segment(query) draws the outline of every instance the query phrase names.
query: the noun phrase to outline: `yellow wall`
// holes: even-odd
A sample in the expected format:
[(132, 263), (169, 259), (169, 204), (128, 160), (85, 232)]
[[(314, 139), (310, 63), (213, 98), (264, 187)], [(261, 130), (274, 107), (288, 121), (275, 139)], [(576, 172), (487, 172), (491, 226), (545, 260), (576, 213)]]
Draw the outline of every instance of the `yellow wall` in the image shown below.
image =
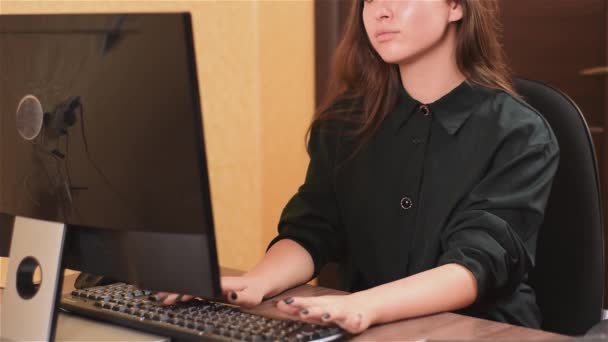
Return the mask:
[(276, 233), (276, 225), (281, 209), (303, 180), (308, 159), (304, 147), (304, 134), (314, 108), (314, 53), (313, 0), (293, 1), (157, 1), (16, 1), (0, 0), (0, 14), (31, 13), (137, 12), (188, 11), (192, 13), (195, 44), (203, 110), (203, 118), (208, 155), (213, 206), (220, 265), (247, 270), (263, 255), (267, 243)]

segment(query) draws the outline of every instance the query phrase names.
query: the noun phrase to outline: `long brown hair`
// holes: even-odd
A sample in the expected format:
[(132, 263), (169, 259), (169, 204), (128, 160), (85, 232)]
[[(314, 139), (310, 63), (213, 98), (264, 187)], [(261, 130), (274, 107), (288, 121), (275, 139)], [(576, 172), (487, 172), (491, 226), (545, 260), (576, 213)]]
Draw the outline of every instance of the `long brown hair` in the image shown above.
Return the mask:
[[(327, 93), (323, 102), (316, 111), (308, 131), (307, 137), (313, 128), (327, 121), (338, 121), (352, 123), (350, 130), (342, 133), (355, 137), (354, 154), (369, 139), (380, 125), (385, 117), (396, 105), (401, 84), (398, 66), (384, 62), (371, 45), (364, 27), (362, 15), (364, 0), (355, 0), (345, 25), (343, 35), (334, 55)], [(457, 42), (456, 53), (457, 65), (468, 82), (491, 88), (503, 90), (515, 95), (503, 50), (499, 42), (500, 24), (498, 20), (498, 0), (443, 0), (456, 1), (463, 7), (463, 18), (457, 22)], [(335, 105), (341, 102), (351, 104), (347, 106)], [(356, 110), (360, 115), (353, 115)]]

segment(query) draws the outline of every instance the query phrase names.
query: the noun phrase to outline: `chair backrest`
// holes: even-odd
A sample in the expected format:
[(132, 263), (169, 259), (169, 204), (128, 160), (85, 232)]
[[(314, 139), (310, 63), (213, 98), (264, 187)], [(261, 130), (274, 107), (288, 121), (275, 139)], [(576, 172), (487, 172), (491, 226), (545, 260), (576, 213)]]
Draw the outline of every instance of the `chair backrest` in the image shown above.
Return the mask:
[(597, 161), (590, 131), (579, 108), (568, 96), (556, 89), (536, 81), (515, 79), (515, 90), (533, 107), (539, 111), (549, 123), (557, 138), (560, 148), (560, 163), (553, 184), (544, 219), (537, 241), (536, 266), (530, 277), (543, 318), (543, 329), (560, 333), (580, 336), (601, 320), (605, 287), (604, 266), (603, 214), (602, 209)]

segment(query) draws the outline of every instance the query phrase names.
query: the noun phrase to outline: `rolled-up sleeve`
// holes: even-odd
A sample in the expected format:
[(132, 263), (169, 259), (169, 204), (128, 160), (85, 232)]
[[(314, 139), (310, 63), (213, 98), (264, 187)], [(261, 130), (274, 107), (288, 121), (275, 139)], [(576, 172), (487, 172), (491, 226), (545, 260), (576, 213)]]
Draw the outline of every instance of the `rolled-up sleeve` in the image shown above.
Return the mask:
[(271, 241), (268, 248), (280, 240), (287, 239), (295, 241), (308, 251), (314, 262), (314, 278), (328, 261), (336, 261), (343, 251), (342, 232), (336, 201), (334, 182), (335, 168), (334, 164), (336, 147), (337, 130), (327, 127), (314, 127), (311, 132), (308, 145), (310, 160), (307, 171), (305, 181), (284, 208), (278, 224), (279, 235)]
[(533, 266), (538, 230), (542, 222), (546, 203), (550, 192), (552, 180), (557, 168), (559, 157), (559, 149), (554, 137), (550, 134), (552, 138), (545, 142), (529, 145), (516, 141), (507, 141), (502, 144), (484, 177), (460, 203), (448, 220), (441, 235), (441, 243), (442, 253), (439, 258), (438, 265), (453, 263), (462, 265), (471, 271), (477, 280), (477, 304), (487, 298), (512, 292), (525, 278)]

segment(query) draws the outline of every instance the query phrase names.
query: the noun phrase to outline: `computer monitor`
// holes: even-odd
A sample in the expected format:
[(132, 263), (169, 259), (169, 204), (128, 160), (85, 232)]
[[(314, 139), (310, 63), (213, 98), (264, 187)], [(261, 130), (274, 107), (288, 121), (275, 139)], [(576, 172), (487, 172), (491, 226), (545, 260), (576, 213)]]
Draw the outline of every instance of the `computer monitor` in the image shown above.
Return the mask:
[[(146, 289), (171, 291), (213, 297), (220, 296), (219, 275), (199, 98), (190, 14), (169, 14), (22, 15), (0, 15), (0, 213), (9, 215), (7, 221), (0, 222), (0, 233), (10, 234), (11, 217), (22, 217), (67, 224), (63, 259), (65, 267), (122, 280)], [(7, 254), (8, 246), (0, 246), (0, 253)]]

